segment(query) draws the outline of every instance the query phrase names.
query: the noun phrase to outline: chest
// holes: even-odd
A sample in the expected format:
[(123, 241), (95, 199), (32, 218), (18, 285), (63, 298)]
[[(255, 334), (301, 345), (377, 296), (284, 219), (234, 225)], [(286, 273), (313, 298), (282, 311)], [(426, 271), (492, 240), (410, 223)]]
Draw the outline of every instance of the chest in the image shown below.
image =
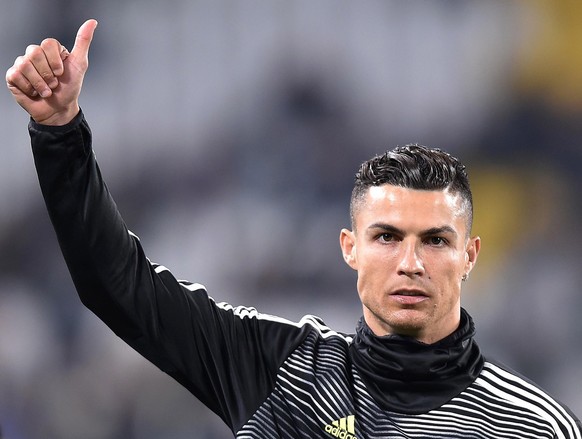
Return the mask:
[(371, 396), (355, 368), (350, 361), (349, 350), (341, 345), (312, 346), (308, 344), (295, 351), (280, 369), (275, 387), (268, 399), (240, 433), (238, 437), (259, 438), (331, 438), (354, 439), (405, 438), (440, 438), (520, 439), (529, 438), (533, 439), (554, 438), (553, 430), (545, 422), (492, 394), (478, 382), (439, 408), (423, 414), (406, 414), (390, 412), (381, 409)]

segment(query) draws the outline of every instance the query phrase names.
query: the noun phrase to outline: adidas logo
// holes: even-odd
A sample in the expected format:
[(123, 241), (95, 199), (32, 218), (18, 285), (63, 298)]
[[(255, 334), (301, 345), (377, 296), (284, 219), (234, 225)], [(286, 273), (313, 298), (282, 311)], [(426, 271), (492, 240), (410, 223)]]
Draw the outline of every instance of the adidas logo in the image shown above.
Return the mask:
[(325, 425), (325, 431), (333, 437), (340, 439), (356, 439), (354, 426), (355, 422), (355, 415), (350, 415), (341, 419), (331, 422), (333, 423)]

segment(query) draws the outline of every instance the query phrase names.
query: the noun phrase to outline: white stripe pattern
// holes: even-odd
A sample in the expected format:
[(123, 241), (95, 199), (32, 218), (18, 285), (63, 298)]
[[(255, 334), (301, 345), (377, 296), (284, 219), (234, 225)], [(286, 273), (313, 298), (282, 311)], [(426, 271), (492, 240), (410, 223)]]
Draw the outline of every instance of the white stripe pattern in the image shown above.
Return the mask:
[(535, 386), (494, 364), (486, 363), (480, 376), (463, 392), (441, 407), (424, 414), (416, 415), (400, 414), (383, 410), (371, 397), (349, 360), (349, 342), (343, 337), (335, 334), (324, 339), (314, 330), (304, 343), (293, 353), (280, 370), (274, 391), (257, 412), (237, 434), (237, 438), (257, 439), (262, 438), (332, 438), (330, 434), (325, 432), (325, 426), (351, 415), (355, 415), (355, 439), (407, 438), (442, 439), (466, 438), (477, 439), (580, 439), (580, 432), (571, 416), (554, 400)]
[[(478, 378), (462, 393), (439, 408), (420, 415), (395, 413), (382, 409), (369, 394), (357, 371), (351, 364), (349, 351), (352, 337), (333, 331), (314, 316), (305, 316), (298, 322), (259, 312), (254, 308), (241, 306), (236, 307), (224, 302), (214, 302), (220, 308), (241, 319), (260, 319), (301, 328), (307, 325), (313, 329), (305, 340), (291, 355), (279, 370), (276, 383), (272, 393), (247, 423), (237, 433), (235, 437), (249, 439), (280, 438), (332, 438), (324, 429), (338, 420), (355, 415), (355, 432), (353, 437), (359, 439), (409, 438), (444, 439), (582, 439), (579, 429), (574, 420), (562, 406), (536, 386), (499, 366), (487, 362)], [(184, 288), (192, 292), (207, 290), (202, 284), (178, 281)], [(169, 271), (166, 267), (149, 262), (157, 274)]]

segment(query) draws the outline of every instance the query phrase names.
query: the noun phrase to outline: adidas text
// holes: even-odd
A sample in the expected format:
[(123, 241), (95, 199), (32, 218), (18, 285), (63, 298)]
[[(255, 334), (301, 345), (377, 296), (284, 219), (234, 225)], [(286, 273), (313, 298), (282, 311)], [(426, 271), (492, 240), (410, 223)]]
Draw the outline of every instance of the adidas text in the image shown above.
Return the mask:
[(325, 430), (327, 433), (336, 438), (343, 439), (357, 439), (354, 435), (347, 432), (347, 431), (335, 426), (331, 425), (326, 425)]

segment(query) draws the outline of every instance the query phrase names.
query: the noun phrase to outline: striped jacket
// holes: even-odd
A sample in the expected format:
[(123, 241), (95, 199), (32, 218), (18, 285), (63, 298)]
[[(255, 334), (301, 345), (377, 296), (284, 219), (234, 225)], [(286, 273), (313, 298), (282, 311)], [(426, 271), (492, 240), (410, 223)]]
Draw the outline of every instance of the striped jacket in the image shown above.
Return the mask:
[(103, 181), (92, 151), (92, 136), (82, 113), (65, 127), (44, 127), (31, 122), (29, 128), (41, 189), (63, 253), (81, 300), (129, 345), (174, 378), (225, 421), (237, 438), (330, 438), (353, 439), (392, 438), (481, 438), (582, 439), (580, 422), (566, 408), (533, 383), (506, 368), (485, 360), (473, 338), (474, 328), (471, 318), (463, 309), (461, 326), (455, 333), (431, 346), (400, 336), (376, 337), (361, 319), (354, 334), (343, 334), (330, 329), (314, 316), (306, 316), (299, 323), (260, 313), (253, 308), (232, 306), (212, 300), (202, 285), (177, 280), (167, 268), (148, 261), (137, 237), (127, 229)]

